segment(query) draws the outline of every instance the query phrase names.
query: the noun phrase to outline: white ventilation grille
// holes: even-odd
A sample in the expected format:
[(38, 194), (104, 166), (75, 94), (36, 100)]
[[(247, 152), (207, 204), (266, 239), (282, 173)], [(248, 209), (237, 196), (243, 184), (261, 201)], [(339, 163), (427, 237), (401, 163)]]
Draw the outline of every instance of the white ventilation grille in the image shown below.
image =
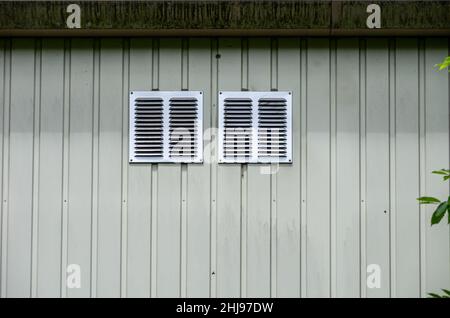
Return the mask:
[(153, 163), (164, 162), (197, 163), (202, 162), (203, 144), (202, 140), (203, 126), (202, 114), (203, 106), (203, 97), (202, 92), (192, 91), (179, 91), (175, 92), (163, 91), (135, 91), (130, 93), (130, 163)]
[(292, 92), (219, 92), (219, 162), (228, 163), (292, 163)]

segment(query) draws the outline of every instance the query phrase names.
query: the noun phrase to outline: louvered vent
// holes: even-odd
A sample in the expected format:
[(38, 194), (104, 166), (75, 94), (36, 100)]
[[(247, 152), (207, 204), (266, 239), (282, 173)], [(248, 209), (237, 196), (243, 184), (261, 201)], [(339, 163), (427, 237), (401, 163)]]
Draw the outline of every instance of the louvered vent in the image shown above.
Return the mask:
[(219, 92), (219, 162), (230, 163), (292, 163), (292, 96), (291, 92)]
[(136, 91), (130, 93), (130, 162), (137, 163), (182, 162), (189, 163), (202, 162), (203, 145), (202, 138), (203, 129), (202, 120), (203, 101), (202, 92), (186, 91), (171, 92), (167, 91)]

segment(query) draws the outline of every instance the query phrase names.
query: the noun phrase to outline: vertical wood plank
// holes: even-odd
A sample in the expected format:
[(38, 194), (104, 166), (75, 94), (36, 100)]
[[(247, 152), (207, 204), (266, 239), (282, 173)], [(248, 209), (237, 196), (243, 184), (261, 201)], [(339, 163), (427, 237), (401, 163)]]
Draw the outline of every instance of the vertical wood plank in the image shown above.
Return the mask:
[(367, 266), (374, 264), (380, 267), (381, 281), (380, 288), (367, 288), (367, 297), (390, 297), (390, 251), (389, 196), (389, 67), (388, 41), (384, 39), (369, 39), (367, 43), (367, 85), (366, 132), (367, 178), (366, 182), (367, 186)]
[(330, 102), (330, 297), (335, 298), (338, 292), (337, 289), (337, 244), (338, 246), (337, 237), (337, 133), (337, 69), (337, 43), (336, 39), (330, 39)]
[(416, 199), (419, 195), (419, 103), (418, 78), (419, 74), (418, 65), (418, 39), (398, 39), (396, 45), (396, 81), (395, 125), (396, 159), (395, 166), (396, 198), (396, 228), (390, 229), (396, 233), (396, 297), (420, 297), (420, 211)]
[(301, 113), (300, 122), (300, 191), (301, 206), (300, 213), (300, 297), (307, 297), (307, 205), (306, 201), (307, 197), (307, 68), (307, 39), (300, 39), (300, 115)]
[(360, 237), (359, 226), (360, 222), (359, 173), (359, 164), (360, 160), (359, 151), (359, 122), (360, 117), (359, 106), (360, 97), (359, 90), (359, 41), (355, 39), (343, 39), (337, 41), (336, 98), (336, 188), (336, 250), (337, 258), (336, 263), (337, 283), (336, 287), (337, 297), (360, 297), (360, 277), (359, 272), (360, 268)]
[(63, 120), (64, 64), (64, 41), (60, 39), (47, 39), (42, 42), (41, 93), (40, 139), (39, 178), (39, 209), (38, 232), (37, 297), (59, 297), (61, 272), (60, 264), (61, 254), (61, 218), (62, 184)]
[[(132, 297), (150, 297), (150, 282), (151, 214), (151, 165), (129, 165), (128, 178), (128, 230), (127, 283), (127, 296)], [(152, 39), (132, 39), (130, 45), (130, 70), (129, 79), (130, 91), (139, 90), (151, 90), (152, 58)]]
[(359, 119), (360, 123), (359, 132), (359, 155), (360, 159), (359, 166), (359, 174), (360, 178), (359, 182), (360, 216), (359, 228), (360, 232), (360, 294), (362, 298), (367, 298), (367, 275), (366, 271), (367, 265), (367, 231), (366, 227), (367, 221), (367, 208), (366, 203), (367, 185), (366, 181), (367, 177), (367, 168), (366, 141), (367, 133), (366, 129), (367, 89), (367, 78), (366, 74), (367, 56), (367, 45), (366, 40), (360, 39), (359, 42), (359, 73), (360, 81), (359, 88), (360, 92), (359, 107)]
[[(157, 251), (158, 239), (158, 165), (152, 165), (151, 168), (151, 258), (150, 260), (151, 264), (150, 268), (151, 272), (151, 285), (150, 291), (151, 297), (156, 297), (157, 293), (157, 257), (158, 249)], [(159, 87), (159, 39), (153, 39), (152, 42), (152, 90), (157, 90)]]
[[(431, 175), (431, 171), (448, 167), (449, 163), (449, 108), (448, 75), (445, 71), (437, 73), (433, 67), (448, 55), (448, 41), (437, 38), (425, 40), (425, 150), (426, 174), (422, 176), (425, 180), (425, 194), (443, 199), (447, 198), (449, 189), (448, 185), (439, 176)], [(425, 220), (426, 224), (426, 292), (439, 292), (443, 288), (450, 286), (450, 273), (449, 268), (450, 258), (449, 235), (449, 225), (444, 220), (439, 224), (431, 227), (430, 222), (431, 216), (435, 207), (425, 207), (426, 215)]]
[(293, 129), (292, 133), (293, 139), (293, 163), (288, 165), (279, 165), (278, 171), (275, 175), (277, 179), (277, 220), (276, 235), (277, 253), (276, 257), (277, 267), (276, 271), (277, 275), (276, 290), (277, 297), (300, 297), (300, 184), (300, 171), (301, 165), (300, 142), (300, 126), (301, 118), (306, 115), (301, 112), (300, 105), (301, 96), (300, 87), (300, 39), (284, 38), (278, 40), (278, 89), (281, 91), (292, 91), (292, 124)]
[(306, 200), (307, 208), (307, 270), (307, 297), (330, 297), (330, 189), (327, 185), (330, 181), (330, 68), (329, 39), (308, 39), (307, 64), (307, 177), (306, 186), (307, 196)]
[(129, 165), (128, 161), (129, 155), (129, 79), (130, 53), (130, 39), (123, 39), (121, 44), (123, 48), (122, 61), (122, 95), (121, 106), (122, 110), (121, 117), (122, 121), (121, 130), (121, 182), (121, 197), (122, 201), (121, 212), (121, 228), (120, 232), (121, 238), (120, 265), (120, 297), (127, 297), (127, 278), (128, 256), (128, 179)]
[[(180, 276), (181, 248), (180, 244), (181, 218), (181, 164), (158, 164), (158, 212), (157, 271), (157, 297), (180, 297)], [(180, 90), (182, 85), (181, 81), (182, 67), (181, 58), (182, 44), (180, 39), (161, 39), (159, 50), (159, 90)]]
[(81, 288), (67, 288), (67, 297), (90, 297), (91, 242), (92, 236), (91, 230), (92, 170), (93, 111), (93, 40), (87, 39), (73, 39), (70, 57), (70, 68), (69, 125), (69, 131), (68, 170), (68, 211), (67, 220), (68, 224), (67, 241), (67, 265), (76, 264), (80, 266), (81, 272)]
[(91, 297), (96, 298), (98, 294), (97, 290), (98, 280), (97, 276), (98, 270), (98, 219), (99, 221), (98, 213), (99, 207), (98, 203), (99, 193), (99, 140), (100, 130), (99, 126), (100, 110), (100, 83), (101, 79), (100, 75), (101, 63), (101, 56), (100, 52), (101, 48), (101, 39), (95, 39), (94, 44), (94, 49), (93, 88), (93, 107), (92, 116), (93, 123), (92, 128), (93, 132), (92, 149), (92, 195), (91, 206), (92, 210), (91, 223), (92, 238), (91, 236), (91, 275), (90, 279)]
[[(248, 262), (248, 204), (248, 164), (241, 164), (240, 205), (240, 219), (241, 217), (240, 225), (241, 229), (240, 234), (240, 260), (241, 258), (240, 267), (240, 297), (248, 297), (248, 278), (247, 280)], [(244, 38), (241, 42), (241, 91), (248, 91), (249, 73), (248, 63), (249, 61), (249, 38)]]
[[(247, 242), (248, 246), (247, 251), (247, 297), (270, 297), (271, 268), (270, 255), (270, 214), (271, 200), (276, 198), (271, 198), (270, 166), (257, 164), (248, 164), (248, 170), (247, 191), (247, 202), (248, 206), (247, 217)], [(271, 49), (270, 39), (249, 39), (248, 78), (249, 91), (270, 91), (270, 81)]]
[(61, 271), (60, 269), (61, 274), (60, 285), (61, 295), (62, 299), (67, 297), (67, 282), (66, 277), (67, 273), (68, 253), (68, 207), (69, 185), (69, 160), (70, 138), (70, 100), (71, 58), (71, 40), (65, 38), (64, 43), (64, 74), (63, 107), (63, 150), (62, 154), (63, 158), (62, 169), (62, 188), (61, 219)]
[[(241, 215), (241, 166), (238, 164), (224, 164), (217, 167), (217, 268), (216, 276), (217, 292), (217, 297), (239, 297), (241, 281), (240, 266), (241, 258), (240, 253), (241, 235), (240, 237)], [(219, 52), (220, 56), (218, 68), (218, 89), (223, 90), (233, 90), (237, 91), (241, 90), (241, 84), (238, 77), (241, 73), (241, 40), (234, 38), (224, 38), (219, 40)]]
[(0, 297), (2, 297), (2, 286), (3, 282), (2, 269), (1, 270), (3, 260), (2, 249), (2, 240), (3, 236), (2, 231), (3, 210), (3, 173), (4, 137), (5, 135), (3, 130), (4, 126), (5, 110), (5, 96), (6, 74), (5, 65), (6, 45), (6, 41), (0, 38), (0, 115), (1, 113), (0, 122), (0, 147), (1, 151), (0, 156)]
[[(270, 167), (270, 194), (271, 198), (270, 209), (270, 275), (271, 278), (270, 283), (270, 297), (277, 297), (278, 265), (277, 259), (278, 251), (277, 237), (278, 219), (278, 180), (277, 175), (279, 171), (279, 163), (273, 163)], [(279, 42), (277, 38), (271, 38), (270, 60), (271, 58), (270, 67), (270, 90), (278, 90), (278, 73), (279, 69), (278, 60), (278, 52), (279, 54), (278, 46)]]
[(31, 217), (32, 225), (31, 232), (32, 230), (31, 247), (31, 297), (33, 298), (37, 297), (37, 287), (38, 243), (39, 202), (39, 179), (40, 135), (40, 112), (41, 104), (40, 106), (41, 96), (41, 73), (42, 51), (42, 41), (37, 39), (35, 47), (35, 53), (33, 101), (33, 148), (33, 154), (32, 197), (32, 213)]
[[(426, 177), (427, 173), (426, 164), (426, 153), (425, 114), (426, 114), (425, 103), (426, 98), (425, 91), (425, 48), (425, 39), (418, 39), (419, 49), (418, 56), (419, 54), (419, 91), (418, 89), (419, 97), (419, 188), (420, 196), (428, 195), (426, 188)], [(420, 221), (420, 249), (419, 247), (420, 255), (420, 293), (421, 297), (426, 297), (427, 293), (426, 278), (426, 266), (427, 262), (426, 257), (426, 229), (429, 223), (426, 220), (428, 216), (426, 212), (426, 205), (419, 205)]]
[(397, 213), (397, 191), (396, 176), (397, 172), (396, 161), (396, 148), (397, 146), (395, 132), (396, 134), (396, 75), (395, 71), (396, 67), (396, 47), (395, 39), (389, 39), (389, 119), (389, 202), (389, 225), (390, 235), (389, 239), (390, 251), (389, 259), (390, 265), (390, 297), (396, 297), (397, 271), (396, 273), (397, 261), (396, 252), (397, 240), (396, 226), (397, 221), (396, 217)]
[(210, 181), (211, 163), (210, 157), (212, 144), (210, 142), (211, 113), (212, 109), (211, 100), (211, 65), (212, 61), (211, 50), (211, 39), (191, 39), (189, 42), (189, 53), (188, 90), (203, 90), (203, 127), (204, 131), (202, 136), (205, 149), (204, 154), (204, 164), (198, 164), (187, 165), (187, 292), (186, 297), (209, 297), (210, 272), (210, 191), (211, 185)]
[(1, 98), (2, 108), (2, 118), (0, 119), (1, 131), (2, 134), (1, 139), (2, 148), (1, 159), (1, 190), (0, 194), (1, 198), (0, 205), (1, 212), (0, 219), (0, 297), (2, 298), (6, 297), (6, 289), (7, 275), (6, 271), (7, 261), (7, 226), (8, 204), (7, 200), (8, 196), (8, 177), (9, 173), (7, 164), (9, 155), (9, 135), (10, 99), (10, 89), (11, 45), (11, 41), (1, 41), (1, 56), (2, 82), (0, 89), (2, 92)]
[(217, 142), (218, 110), (217, 104), (218, 92), (218, 66), (219, 64), (217, 56), (219, 43), (218, 39), (213, 39), (211, 42), (211, 70), (210, 99), (211, 107), (210, 111), (211, 117), (211, 130), (206, 139), (207, 141), (209, 136), (211, 146), (210, 149), (204, 148), (205, 156), (209, 156), (210, 160), (210, 180), (211, 184), (210, 193), (210, 291), (209, 296), (213, 298), (217, 296), (217, 277), (216, 273), (217, 265), (217, 198), (218, 195), (217, 190)]
[(121, 186), (122, 178), (121, 173), (122, 155), (122, 111), (123, 51), (121, 39), (102, 39), (100, 46), (100, 77), (99, 96), (100, 100), (99, 107), (99, 145), (98, 188), (98, 214), (97, 293), (98, 297), (120, 297), (121, 257), (121, 221), (122, 191)]
[(31, 243), (32, 199), (33, 153), (34, 83), (35, 41), (24, 39), (13, 39), (12, 44), (11, 77), (10, 137), (9, 172), (9, 195), (8, 226), (7, 293), (7, 297), (29, 297), (31, 289)]
[[(181, 208), (180, 233), (181, 237), (180, 242), (181, 246), (180, 247), (181, 251), (180, 256), (180, 297), (185, 298), (187, 294), (187, 260), (188, 238), (188, 212), (187, 208), (188, 202), (187, 203), (188, 189), (188, 164), (181, 164)], [(182, 48), (181, 65), (182, 63), (181, 72), (181, 90), (189, 90), (189, 75), (190, 77), (189, 68), (189, 39), (183, 37), (182, 42)]]

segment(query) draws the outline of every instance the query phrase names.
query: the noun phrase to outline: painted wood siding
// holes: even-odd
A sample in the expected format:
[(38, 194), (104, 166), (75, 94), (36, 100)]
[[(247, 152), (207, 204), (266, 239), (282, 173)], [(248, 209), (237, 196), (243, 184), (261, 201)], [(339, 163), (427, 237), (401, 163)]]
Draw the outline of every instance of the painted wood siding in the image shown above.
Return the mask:
[[(430, 171), (449, 166), (449, 74), (435, 71), (432, 66), (449, 54), (448, 38), (333, 39), (319, 38), (248, 38), (24, 39), (0, 39), (0, 198), (1, 202), (0, 297), (390, 297), (419, 297), (450, 286), (450, 235), (447, 223), (430, 227), (431, 208), (417, 205), (416, 197), (426, 194), (445, 198), (450, 188)], [(293, 94), (293, 165), (217, 164), (216, 131), (208, 128), (217, 126), (217, 90), (291, 90)], [(129, 90), (204, 90), (205, 164), (128, 164), (128, 94)], [(81, 289), (66, 288), (66, 267), (71, 264), (81, 265)], [(373, 290), (366, 285), (366, 267), (377, 263), (381, 269), (381, 287)]]

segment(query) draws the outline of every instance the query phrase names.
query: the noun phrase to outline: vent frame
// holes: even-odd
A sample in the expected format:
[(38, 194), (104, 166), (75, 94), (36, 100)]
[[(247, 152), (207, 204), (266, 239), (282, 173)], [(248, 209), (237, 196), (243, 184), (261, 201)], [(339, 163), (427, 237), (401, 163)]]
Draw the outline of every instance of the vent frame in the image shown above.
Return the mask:
[[(219, 102), (218, 115), (218, 163), (292, 163), (292, 93), (291, 91), (219, 91), (218, 102)], [(260, 113), (260, 100), (271, 100), (284, 101), (284, 106), (286, 111), (285, 116), (285, 142), (282, 143), (285, 148), (285, 155), (281, 156), (270, 155), (266, 156), (261, 156), (258, 152), (258, 145), (260, 141), (259, 131), (260, 125), (259, 117)], [(226, 124), (225, 112), (227, 111), (226, 107), (226, 103), (234, 99), (249, 99), (251, 102), (251, 127), (250, 156), (234, 156), (226, 155), (226, 151), (224, 147), (226, 140)], [(239, 150), (239, 147), (234, 148)]]
[[(129, 163), (203, 163), (203, 91), (130, 91), (129, 96)], [(136, 150), (136, 127), (140, 124), (136, 122), (138, 102), (144, 100), (154, 100), (161, 99), (162, 111), (161, 117), (162, 123), (161, 141), (162, 147), (162, 151), (158, 152), (159, 156), (153, 156), (137, 155)], [(192, 119), (196, 128), (192, 141), (196, 143), (193, 156), (188, 156), (182, 153), (177, 156), (172, 155), (170, 149), (171, 134), (170, 129), (176, 124), (170, 125), (175, 121), (181, 119), (180, 112), (170, 114), (176, 107), (174, 100), (183, 104), (187, 101), (191, 102), (190, 109), (195, 108), (192, 112), (187, 113)], [(153, 147), (157, 145), (152, 144), (148, 147)], [(157, 118), (151, 118), (158, 122)], [(192, 122), (188, 124), (192, 127)]]

